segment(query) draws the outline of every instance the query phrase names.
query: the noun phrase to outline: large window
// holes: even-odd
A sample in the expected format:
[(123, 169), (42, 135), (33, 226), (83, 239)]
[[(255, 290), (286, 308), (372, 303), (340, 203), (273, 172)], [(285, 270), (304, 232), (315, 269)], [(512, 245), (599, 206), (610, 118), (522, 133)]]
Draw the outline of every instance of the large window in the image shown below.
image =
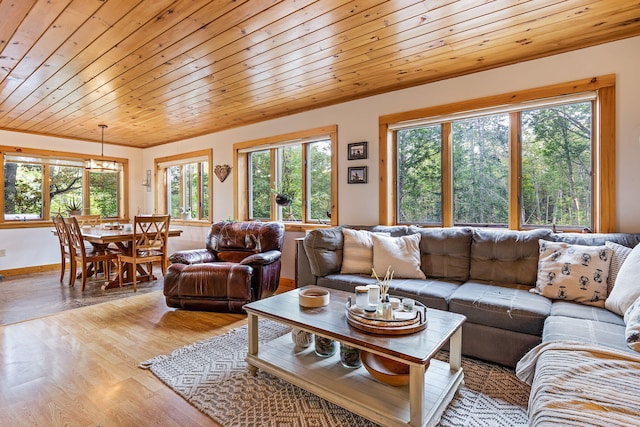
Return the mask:
[(335, 152), (337, 128), (334, 126), (237, 144), (234, 148), (238, 173), (238, 194), (246, 194), (246, 199), (237, 200), (237, 217), (241, 219), (264, 220), (278, 220), (290, 223), (302, 223), (329, 224), (337, 222), (334, 198), (335, 168)]
[(381, 222), (441, 226), (463, 225), (507, 227), (511, 228), (548, 227), (569, 230), (613, 231), (615, 207), (613, 181), (615, 145), (613, 107), (614, 77), (601, 78), (451, 105), (443, 106), (381, 118), (381, 156), (395, 160), (382, 163), (392, 166), (382, 171), (381, 204)]
[(84, 214), (97, 214), (104, 218), (122, 218), (126, 216), (125, 210), (124, 179), (127, 161), (122, 159), (113, 159), (119, 166), (119, 171), (115, 172), (99, 173), (85, 168), (85, 160), (76, 154), (22, 148), (18, 150), (0, 147), (3, 163), (2, 171), (4, 184), (2, 202), (4, 214), (0, 221), (10, 223), (17, 221), (47, 221), (55, 215)]
[(195, 152), (155, 159), (156, 170), (160, 179), (156, 211), (165, 213), (169, 213), (173, 220), (198, 221), (209, 221), (211, 213), (210, 195), (211, 181), (211, 149)]

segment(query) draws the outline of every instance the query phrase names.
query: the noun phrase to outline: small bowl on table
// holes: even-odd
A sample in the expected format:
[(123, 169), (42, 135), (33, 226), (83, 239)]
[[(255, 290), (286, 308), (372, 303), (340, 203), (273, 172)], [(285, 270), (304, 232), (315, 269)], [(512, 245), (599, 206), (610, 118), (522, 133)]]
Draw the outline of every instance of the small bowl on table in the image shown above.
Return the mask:
[(299, 302), (300, 306), (308, 308), (313, 308), (322, 307), (328, 305), (330, 300), (330, 294), (328, 290), (324, 288), (316, 287), (310, 287), (299, 290)]

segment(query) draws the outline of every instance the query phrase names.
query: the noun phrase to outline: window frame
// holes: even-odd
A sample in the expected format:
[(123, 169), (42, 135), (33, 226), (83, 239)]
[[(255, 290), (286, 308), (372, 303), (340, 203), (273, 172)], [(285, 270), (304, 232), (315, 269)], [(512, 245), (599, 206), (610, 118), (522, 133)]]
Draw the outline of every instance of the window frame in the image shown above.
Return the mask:
[[(379, 149), (380, 157), (379, 218), (380, 224), (389, 225), (397, 224), (397, 172), (395, 131), (391, 129), (399, 123), (464, 112), (506, 106), (584, 92), (595, 91), (597, 95), (594, 101), (593, 140), (592, 160), (593, 164), (592, 217), (593, 232), (601, 233), (614, 232), (616, 227), (615, 161), (616, 157), (615, 110), (615, 96), (616, 76), (611, 74), (596, 77), (459, 102), (388, 115), (379, 117)], [(516, 230), (533, 228), (533, 226), (523, 227), (520, 221), (520, 184), (521, 178), (519, 128), (512, 125), (510, 132), (509, 215), (507, 228)], [(443, 127), (442, 166), (442, 186), (443, 198), (442, 227), (453, 227), (453, 210), (452, 131), (450, 123), (445, 123)], [(510, 112), (510, 119), (514, 122), (514, 118), (520, 112)]]
[[(234, 206), (234, 218), (241, 220), (249, 220), (250, 195), (249, 190), (249, 153), (253, 151), (272, 150), (272, 165), (271, 184), (274, 189), (276, 179), (275, 166), (275, 149), (290, 144), (303, 144), (302, 151), (302, 186), (303, 190), (302, 199), (302, 217), (301, 221), (290, 222), (282, 220), (287, 230), (302, 230), (317, 227), (338, 225), (338, 215), (337, 204), (338, 196), (337, 125), (331, 125), (302, 131), (268, 137), (233, 144)], [(310, 189), (308, 180), (309, 174), (307, 156), (309, 148), (308, 144), (325, 139), (329, 139), (331, 147), (331, 216), (329, 225), (318, 222), (308, 222)], [(271, 195), (271, 221), (277, 221), (277, 208), (275, 200), (275, 194)]]
[[(32, 220), (5, 220), (5, 208), (4, 185), (0, 196), (0, 228), (21, 228), (51, 226), (51, 222), (49, 190), (50, 180), (49, 165), (46, 159), (67, 160), (79, 160), (83, 162), (89, 161), (91, 156), (87, 154), (82, 154), (59, 151), (19, 147), (0, 146), (0, 161), (3, 166), (0, 170), (0, 178), (4, 183), (4, 165), (6, 156), (20, 156), (38, 158), (42, 158), (43, 172), (42, 194), (43, 200), (43, 218)], [(109, 218), (125, 221), (129, 219), (129, 174), (128, 159), (116, 157), (103, 156), (103, 160), (114, 161), (122, 165), (121, 175), (121, 188), (122, 194), (119, 199), (119, 213), (117, 217)], [(83, 186), (83, 211), (88, 212), (89, 208), (89, 176), (90, 170), (85, 169), (83, 179), (88, 184)]]
[[(208, 203), (206, 207), (208, 211), (208, 217), (204, 219), (199, 211), (199, 218), (193, 218), (186, 220), (179, 218), (171, 218), (171, 223), (194, 224), (208, 224), (212, 223), (213, 207), (212, 181), (213, 171), (212, 149), (205, 149), (197, 151), (175, 155), (162, 157), (154, 159), (154, 187), (156, 190), (154, 204), (154, 212), (165, 214), (170, 214), (167, 210), (167, 170), (169, 167), (186, 165), (186, 164), (199, 163), (199, 160), (206, 156), (208, 164)], [(180, 184), (180, 194), (182, 199), (184, 190), (183, 185), (184, 181), (182, 172), (181, 171)], [(199, 199), (202, 206), (203, 194), (199, 188)]]

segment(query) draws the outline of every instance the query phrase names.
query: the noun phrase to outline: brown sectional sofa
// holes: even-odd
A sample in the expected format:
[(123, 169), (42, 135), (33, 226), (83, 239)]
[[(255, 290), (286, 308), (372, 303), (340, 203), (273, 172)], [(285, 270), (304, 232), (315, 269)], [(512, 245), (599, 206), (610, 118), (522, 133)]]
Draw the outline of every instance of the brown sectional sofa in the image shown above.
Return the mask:
[[(575, 341), (613, 346), (623, 351), (631, 351), (626, 345), (624, 335), (624, 322), (622, 317), (601, 308), (563, 301), (552, 300), (528, 291), (536, 284), (539, 250), (539, 239), (594, 246), (610, 241), (631, 247), (640, 242), (640, 234), (611, 233), (607, 234), (556, 233), (543, 229), (520, 231), (464, 227), (442, 228), (422, 228), (410, 226), (373, 226), (364, 228), (374, 232), (384, 232), (396, 236), (420, 233), (421, 268), (427, 279), (393, 279), (390, 288), (391, 294), (416, 299), (428, 307), (463, 314), (468, 318), (463, 327), (463, 354), (514, 367), (524, 354), (543, 341), (570, 338)], [(340, 274), (343, 241), (342, 226), (310, 231), (305, 238), (297, 240), (296, 286), (318, 285), (352, 292), (356, 285), (375, 283), (375, 279), (363, 274)], [(594, 330), (604, 331), (594, 335)]]

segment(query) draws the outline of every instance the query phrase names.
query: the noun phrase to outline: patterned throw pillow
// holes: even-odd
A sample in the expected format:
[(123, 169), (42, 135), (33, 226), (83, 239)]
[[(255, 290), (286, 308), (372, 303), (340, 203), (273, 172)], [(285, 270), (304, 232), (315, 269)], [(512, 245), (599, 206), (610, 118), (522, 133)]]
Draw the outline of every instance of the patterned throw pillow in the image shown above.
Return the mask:
[(604, 246), (592, 246), (574, 245), (562, 242), (554, 242), (539, 240), (540, 251), (536, 286), (531, 291), (552, 299), (569, 300), (588, 305), (603, 307), (607, 293), (607, 281), (612, 253), (611, 249)]
[(613, 242), (608, 241), (604, 243), (606, 247), (613, 249), (610, 267), (609, 272), (609, 276), (607, 282), (607, 295), (609, 295), (614, 286), (620, 269), (626, 259), (633, 249)]
[(625, 334), (627, 345), (634, 350), (640, 352), (640, 298), (637, 298), (627, 310), (624, 315), (624, 320), (626, 325)]
[(382, 278), (386, 273), (388, 268), (394, 272), (394, 278), (425, 279), (425, 275), (421, 269), (420, 258), (420, 234), (415, 234), (399, 237), (384, 236), (372, 234), (373, 246), (373, 267), (378, 275)]
[[(366, 230), (357, 230), (342, 228), (344, 241), (343, 246), (343, 259), (340, 274), (372, 274), (373, 258), (373, 243), (371, 237), (372, 233)], [(379, 233), (388, 236), (390, 233)]]

